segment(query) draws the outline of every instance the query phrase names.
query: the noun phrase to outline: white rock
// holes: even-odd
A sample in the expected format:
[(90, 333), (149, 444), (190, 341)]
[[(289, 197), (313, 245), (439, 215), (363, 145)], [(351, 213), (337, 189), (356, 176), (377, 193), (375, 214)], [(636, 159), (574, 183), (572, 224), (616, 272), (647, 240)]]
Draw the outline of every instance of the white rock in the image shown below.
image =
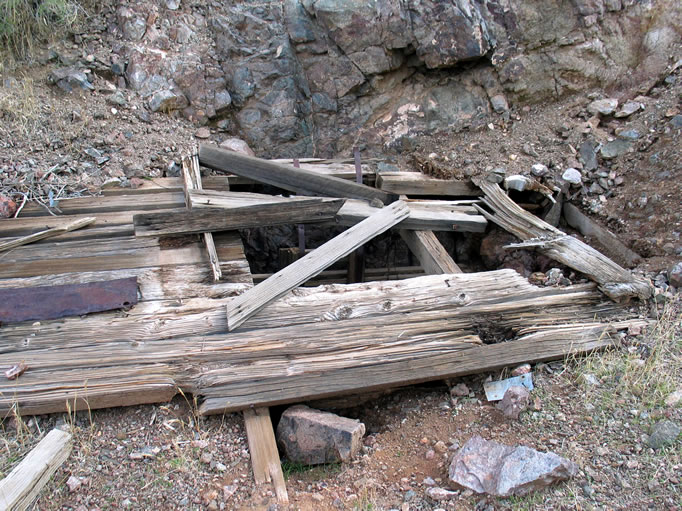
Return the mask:
[(667, 396), (665, 400), (665, 404), (668, 406), (675, 406), (679, 404), (682, 400), (682, 389), (673, 392)]
[(562, 179), (567, 182), (571, 184), (577, 185), (581, 184), (582, 180), (582, 176), (580, 171), (574, 168), (567, 168), (562, 175)]
[(611, 115), (615, 111), (618, 106), (618, 100), (614, 98), (608, 98), (606, 99), (596, 100), (590, 103), (587, 107), (588, 112), (594, 115), (600, 114), (601, 115)]
[(532, 174), (539, 177), (547, 174), (549, 170), (547, 166), (539, 163), (532, 165), (532, 171), (531, 169)]
[(504, 181), (504, 185), (507, 190), (511, 190), (522, 191), (526, 189), (530, 182), (530, 179), (525, 176), (519, 175), (508, 176)]

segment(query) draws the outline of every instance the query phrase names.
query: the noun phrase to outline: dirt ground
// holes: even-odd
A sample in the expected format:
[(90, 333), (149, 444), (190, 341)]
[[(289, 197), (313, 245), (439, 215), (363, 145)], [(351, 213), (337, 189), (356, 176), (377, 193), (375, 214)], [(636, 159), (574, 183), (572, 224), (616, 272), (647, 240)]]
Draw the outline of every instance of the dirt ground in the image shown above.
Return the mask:
[[(682, 442), (655, 451), (645, 442), (652, 426), (663, 417), (682, 424), (680, 404), (665, 404), (672, 392), (682, 390), (682, 319), (679, 295), (668, 304), (644, 306), (640, 314), (662, 319), (654, 331), (628, 334), (613, 351), (580, 359), (534, 366), (532, 405), (517, 421), (510, 420), (484, 399), (483, 380), (508, 376), (500, 373), (478, 375), (460, 380), (469, 386), (470, 396), (452, 398), (445, 383), (408, 388), (341, 412), (365, 422), (368, 431), (362, 455), (350, 464), (309, 468), (283, 463), (292, 509), (406, 510), (577, 509), (682, 509)], [(516, 108), (477, 129), (422, 138), (414, 155), (389, 155), (397, 164), (443, 177), (467, 177), (503, 165), (511, 173), (529, 174), (532, 164), (543, 163), (551, 170), (546, 182), (552, 184), (564, 168), (579, 166), (576, 153), (587, 137), (603, 144), (627, 128), (642, 133), (632, 151), (598, 167), (613, 184), (601, 193), (590, 193), (587, 185), (569, 189), (568, 197), (645, 258), (638, 269), (653, 278), (682, 257), (682, 185), (681, 132), (671, 121), (681, 111), (682, 81), (679, 69), (650, 91), (594, 91), (595, 96), (635, 97), (643, 93), (644, 110), (622, 120), (606, 118), (595, 127), (585, 109), (591, 96), (572, 97), (555, 104)], [(154, 509), (277, 509), (272, 489), (254, 486), (241, 414), (200, 418), (190, 395), (165, 404), (5, 419), (0, 425), (0, 478), (7, 473), (50, 427), (68, 427), (75, 435), (74, 452), (43, 491), (34, 510)], [(181, 156), (195, 144), (196, 125), (162, 113), (144, 114), (140, 100), (131, 94), (123, 106), (110, 103), (111, 89), (105, 78), (94, 77), (95, 91), (86, 96), (68, 95), (45, 82), (51, 63), (3, 74), (0, 98), (0, 194), (12, 195), (20, 206), (24, 197), (48, 203), (66, 197), (98, 193), (101, 186), (130, 186), (131, 177), (172, 175)], [(452, 456), (474, 433), (506, 444), (521, 444), (566, 456), (581, 467), (578, 478), (524, 498), (492, 499), (461, 490), (450, 500), (435, 502), (424, 494), (429, 485), (448, 488), (447, 469)], [(103, 164), (87, 153), (92, 147), (109, 159)], [(220, 142), (225, 135), (214, 130), (209, 139)], [(433, 446), (444, 441), (448, 451), (438, 453)]]

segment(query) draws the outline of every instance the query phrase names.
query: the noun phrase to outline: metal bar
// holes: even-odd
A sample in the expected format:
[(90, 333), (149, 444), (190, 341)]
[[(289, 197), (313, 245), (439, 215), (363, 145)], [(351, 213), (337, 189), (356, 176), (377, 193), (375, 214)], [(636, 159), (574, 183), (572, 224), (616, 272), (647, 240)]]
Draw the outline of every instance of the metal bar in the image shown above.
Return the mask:
[(31, 320), (40, 320), (55, 319), (63, 317), (123, 308), (131, 306), (138, 302), (137, 283), (137, 277), (128, 278), (79, 284), (0, 289), (0, 322), (17, 322)]

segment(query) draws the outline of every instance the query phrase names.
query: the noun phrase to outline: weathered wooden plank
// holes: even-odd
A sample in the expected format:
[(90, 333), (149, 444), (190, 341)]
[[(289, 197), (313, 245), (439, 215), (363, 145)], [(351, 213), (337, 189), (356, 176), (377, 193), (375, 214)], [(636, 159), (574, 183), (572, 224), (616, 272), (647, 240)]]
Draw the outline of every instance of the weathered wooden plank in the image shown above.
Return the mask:
[(14, 248), (41, 240), (54, 237), (71, 231), (76, 230), (91, 224), (96, 220), (93, 216), (75, 220), (59, 226), (16, 239), (0, 243), (0, 251), (8, 250)]
[[(159, 300), (186, 300), (191, 298), (202, 297), (214, 299), (233, 296), (246, 290), (252, 278), (250, 274), (248, 262), (244, 258), (231, 261), (221, 261), (221, 271), (224, 277), (219, 284), (211, 280), (211, 269), (191, 261), (186, 264), (112, 270), (76, 272), (0, 279), (0, 290), (11, 288), (22, 288), (71, 284), (80, 284), (127, 278), (137, 278), (140, 302)], [(217, 245), (220, 252), (220, 240)]]
[(45, 320), (130, 307), (138, 302), (137, 278), (128, 278), (80, 284), (71, 284), (43, 287), (35, 287), (0, 289), (0, 323), (18, 322), (32, 320)]
[(520, 244), (511, 245), (510, 248), (536, 248), (546, 255), (586, 275), (599, 284), (600, 289), (608, 296), (616, 301), (633, 297), (647, 300), (652, 294), (652, 285), (648, 280), (634, 275), (617, 264), (596, 250), (575, 238), (567, 235), (561, 231), (522, 209), (509, 198), (498, 185), (481, 180), (479, 184), (485, 195), (484, 203), (495, 213), (493, 215), (478, 205), (474, 206), (487, 218), (524, 241)]
[(23, 511), (30, 506), (55, 472), (68, 457), (72, 449), (72, 435), (58, 429), (52, 429), (29, 453), (0, 483), (0, 509), (10, 511)]
[[(165, 178), (144, 178), (141, 183), (134, 188), (130, 187), (122, 187), (117, 184), (102, 187), (102, 192), (103, 196), (123, 195), (143, 195), (162, 192), (177, 192), (183, 190), (183, 177), (167, 177)], [(230, 187), (230, 176), (207, 176), (202, 179), (203, 187), (210, 190), (229, 191)], [(137, 200), (144, 200), (144, 198), (140, 198)]]
[[(124, 212), (133, 209), (143, 211), (178, 208), (184, 206), (184, 195), (182, 191), (171, 191), (167, 192), (151, 193), (146, 195), (142, 201), (139, 195), (130, 194), (101, 197), (96, 196), (64, 199), (59, 201), (59, 215), (90, 215), (97, 216), (102, 213), (113, 212)], [(50, 216), (43, 206), (33, 203), (27, 203), (22, 212), (23, 217)]]
[(461, 273), (462, 271), (437, 238), (433, 231), (423, 231), (399, 230), (400, 235), (406, 243), (411, 251), (418, 259), (422, 267), (427, 274), (444, 274)]
[[(197, 156), (195, 154), (183, 159), (182, 164), (182, 171), (186, 206), (191, 211), (191, 199), (189, 193), (192, 190), (202, 190), (202, 180)], [(204, 245), (205, 245), (213, 275), (214, 281), (218, 282), (221, 278), (221, 267), (212, 233), (208, 232), (203, 232)]]
[[(484, 232), (487, 226), (487, 221), (483, 216), (476, 214), (470, 214), (470, 206), (461, 206), (441, 205), (433, 202), (411, 201), (406, 201), (410, 212), (408, 218), (401, 221), (400, 229), (417, 230), (475, 232)], [(336, 215), (336, 224), (347, 226), (354, 225), (371, 215), (375, 209), (365, 201), (353, 200), (347, 200)]]
[[(208, 190), (191, 190), (189, 195), (192, 208), (230, 208), (265, 204), (282, 203), (305, 200), (315, 199), (314, 197), (296, 196), (292, 196), (288, 197), (246, 192), (224, 192)], [(322, 200), (320, 197), (316, 199)]]
[(232, 331), (268, 303), (274, 300), (318, 274), (339, 259), (344, 257), (363, 244), (395, 225), (408, 216), (409, 211), (405, 203), (399, 201), (389, 206), (379, 210), (368, 218), (332, 239), (314, 251), (298, 260), (247, 292), (234, 299), (227, 307), (228, 330)]
[(629, 267), (633, 267), (641, 260), (641, 256), (636, 253), (623, 244), (614, 234), (600, 226), (595, 222), (585, 215), (575, 206), (569, 203), (565, 203), (563, 209), (564, 217), (569, 225), (577, 230), (586, 236), (595, 238), (601, 247), (614, 258)]
[(480, 195), (480, 190), (469, 181), (451, 180), (437, 179), (423, 174), (419, 172), (382, 172), (377, 174), (377, 187), (385, 191), (401, 195), (402, 194), (410, 196), (418, 195), (443, 196), (476, 196)]
[[(534, 332), (512, 342), (474, 346), (468, 349), (424, 349), (408, 357), (391, 360), (385, 356), (370, 364), (338, 368), (317, 366), (308, 370), (301, 364), (295, 378), (276, 373), (257, 381), (235, 382), (228, 386), (202, 390), (207, 397), (200, 407), (200, 413), (206, 415), (221, 413), (242, 409), (246, 406), (273, 406), (311, 399), (326, 398), (361, 391), (373, 391), (419, 383), (439, 379), (459, 377), (474, 373), (496, 370), (506, 367), (528, 362), (532, 363), (562, 358), (570, 354), (579, 354), (610, 346), (613, 341), (609, 334), (620, 328), (627, 327), (628, 321), (621, 324), (590, 323), (579, 325), (558, 325), (540, 328)], [(319, 373), (325, 374), (322, 382)]]
[[(150, 267), (196, 263), (207, 263), (207, 257), (195, 241), (172, 249), (161, 249), (157, 238), (128, 238), (124, 237), (94, 243), (87, 240), (32, 245), (19, 247), (3, 255), (0, 267), (0, 278), (32, 277), (42, 275), (69, 273), (79, 271), (86, 272)], [(243, 257), (242, 246), (232, 243), (217, 248), (221, 260), (231, 261)]]
[(143, 237), (225, 231), (267, 226), (301, 223), (316, 223), (333, 218), (343, 204), (343, 200), (337, 199), (315, 199), (290, 201), (239, 207), (226, 209), (219, 208), (194, 209), (190, 211), (179, 210), (171, 214), (158, 214), (152, 213), (135, 215), (134, 220), (136, 236)]
[(268, 408), (259, 407), (254, 409), (248, 408), (243, 411), (254, 478), (257, 484), (272, 482), (278, 502), (282, 504), (288, 504), (288, 496), (281, 466), (272, 423)]
[[(365, 368), (372, 367), (375, 374), (383, 375), (383, 364), (403, 362), (404, 375), (390, 374), (380, 385), (397, 385), (413, 376), (412, 367), (419, 371), (420, 357), (431, 357), (434, 364), (455, 351), (472, 349), (484, 335), (501, 340), (512, 339), (516, 331), (530, 332), (554, 324), (588, 322), (622, 311), (614, 303), (600, 304), (601, 295), (591, 285), (564, 289), (535, 287), (510, 269), (482, 274), (434, 275), (411, 280), (324, 287), (314, 290), (300, 288), (274, 302), (250, 319), (248, 327), (226, 335), (227, 320), (223, 307), (216, 308), (215, 300), (191, 299), (182, 304), (139, 303), (125, 318), (105, 314), (79, 319), (3, 328), (3, 363), (25, 360), (30, 369), (16, 381), (0, 381), (0, 413), (16, 404), (26, 413), (45, 413), (64, 409), (67, 399), (71, 405), (97, 407), (114, 406), (168, 399), (177, 388), (211, 398), (242, 395), (242, 384), (255, 389), (254, 400), (275, 392), (269, 382), (286, 389), (279, 397), (296, 400), (297, 378), (304, 388), (311, 375), (358, 368), (358, 378), (351, 372), (344, 373), (347, 384), (357, 392)], [(317, 377), (318, 392), (328, 391)], [(293, 380), (282, 386), (280, 379)]]
[(377, 199), (385, 203), (392, 202), (396, 197), (388, 193), (370, 187), (329, 176), (324, 176), (312, 171), (281, 164), (233, 152), (209, 145), (201, 145), (199, 151), (199, 159), (201, 164), (211, 168), (225, 171), (305, 195), (316, 195), (369, 200)]

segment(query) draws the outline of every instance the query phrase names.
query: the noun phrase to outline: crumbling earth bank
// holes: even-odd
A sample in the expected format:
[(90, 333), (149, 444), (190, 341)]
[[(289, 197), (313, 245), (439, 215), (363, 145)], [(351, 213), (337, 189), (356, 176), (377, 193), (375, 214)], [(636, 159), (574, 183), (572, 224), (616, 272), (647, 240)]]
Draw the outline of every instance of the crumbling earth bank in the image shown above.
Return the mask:
[(421, 1), (287, 0), (280, 2), (166, 3), (125, 2), (102, 9), (103, 37), (112, 54), (102, 55), (102, 65), (142, 96), (153, 111), (180, 110), (185, 118), (241, 133), (260, 156), (293, 157), (312, 154), (330, 156), (361, 143), (376, 149), (401, 148), (417, 135), (437, 129), (459, 129), (481, 123), (494, 112), (505, 113), (510, 103), (545, 101), (595, 87), (624, 89), (650, 85), (668, 64), (668, 50), (679, 37), (680, 5), (675, 1), (591, 0), (524, 2)]

